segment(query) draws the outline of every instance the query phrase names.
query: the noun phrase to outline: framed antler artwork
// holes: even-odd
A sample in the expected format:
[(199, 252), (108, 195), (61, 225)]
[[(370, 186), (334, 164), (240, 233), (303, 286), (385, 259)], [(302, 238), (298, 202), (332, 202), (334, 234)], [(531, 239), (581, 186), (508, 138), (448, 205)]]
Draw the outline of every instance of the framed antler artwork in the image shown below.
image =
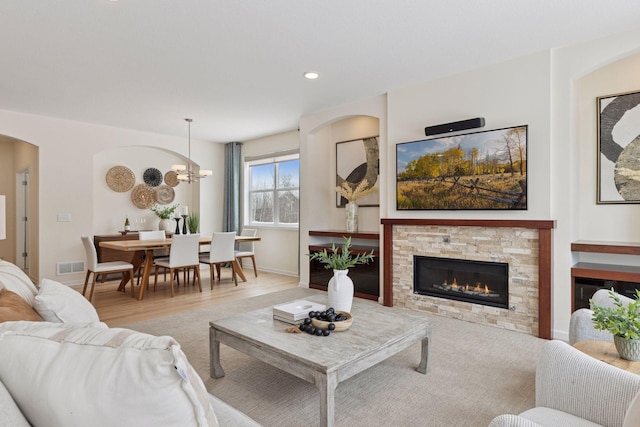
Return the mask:
[[(360, 139), (336, 143), (336, 187), (350, 186), (352, 190), (356, 190), (361, 183), (366, 180), (365, 187), (360, 190), (376, 189), (379, 188), (379, 136), (374, 136)], [(368, 191), (369, 194), (357, 200), (358, 206), (362, 207), (375, 206), (379, 206), (379, 191)], [(347, 203), (347, 199), (339, 193), (336, 193), (336, 207), (344, 207)]]
[(597, 204), (623, 204), (640, 203), (640, 92), (621, 93), (597, 98), (598, 123), (597, 166), (598, 173)]

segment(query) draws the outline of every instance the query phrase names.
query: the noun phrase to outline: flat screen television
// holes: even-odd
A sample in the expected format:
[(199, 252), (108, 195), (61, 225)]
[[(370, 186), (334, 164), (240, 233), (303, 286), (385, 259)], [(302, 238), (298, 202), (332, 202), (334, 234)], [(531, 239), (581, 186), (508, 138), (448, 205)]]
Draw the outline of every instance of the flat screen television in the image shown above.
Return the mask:
[(528, 125), (522, 125), (513, 127), (454, 135), (396, 144), (396, 210), (527, 210), (527, 147)]

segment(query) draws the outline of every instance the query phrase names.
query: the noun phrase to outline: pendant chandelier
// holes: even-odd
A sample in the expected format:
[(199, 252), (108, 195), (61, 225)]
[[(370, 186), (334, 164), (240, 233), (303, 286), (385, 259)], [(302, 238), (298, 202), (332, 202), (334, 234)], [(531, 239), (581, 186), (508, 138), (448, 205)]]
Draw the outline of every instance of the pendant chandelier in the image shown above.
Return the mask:
[(202, 169), (197, 172), (194, 169), (191, 160), (191, 149), (190, 132), (191, 122), (194, 120), (190, 118), (185, 118), (185, 120), (188, 124), (188, 165), (176, 164), (171, 166), (172, 171), (177, 172), (177, 179), (182, 182), (190, 183), (195, 182), (202, 178), (205, 178), (212, 175), (212, 170), (202, 170)]

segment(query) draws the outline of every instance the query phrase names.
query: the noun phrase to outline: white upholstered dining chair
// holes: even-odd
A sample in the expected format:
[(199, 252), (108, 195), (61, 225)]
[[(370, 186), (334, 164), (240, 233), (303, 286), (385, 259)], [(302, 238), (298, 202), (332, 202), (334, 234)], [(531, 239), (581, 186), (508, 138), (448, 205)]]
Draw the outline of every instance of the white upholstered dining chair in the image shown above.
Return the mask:
[[(155, 230), (151, 231), (138, 231), (138, 238), (143, 241), (148, 240), (166, 240), (166, 234), (164, 230)], [(167, 249), (160, 249), (154, 250), (154, 261), (164, 258), (168, 259), (168, 254)], [(141, 264), (139, 269), (138, 274), (137, 284), (139, 285), (140, 277), (140, 269), (142, 269), (145, 263)], [(166, 280), (166, 269), (164, 279)]]
[(155, 230), (151, 231), (140, 231), (138, 232), (139, 240), (158, 240), (162, 239), (163, 241), (166, 237), (166, 235), (164, 230)]
[[(240, 265), (242, 267), (242, 258), (251, 258), (253, 266), (255, 277), (257, 277), (257, 271), (255, 259), (254, 244), (253, 240), (250, 242), (240, 242), (238, 245), (238, 250), (235, 251), (235, 257)], [(243, 228), (240, 236), (256, 237), (258, 229), (253, 229)]]
[(214, 267), (218, 273), (218, 280), (222, 279), (221, 278), (220, 268), (221, 264), (230, 263), (232, 267), (232, 274), (235, 285), (237, 286), (236, 268), (235, 247), (235, 242), (236, 232), (214, 232), (212, 236), (211, 245), (209, 254), (203, 254), (200, 258), (200, 263), (209, 264), (210, 268), (211, 288), (213, 290), (213, 283), (215, 278)]
[(113, 273), (123, 273), (123, 280), (128, 273), (128, 278), (131, 282), (131, 287), (133, 291), (134, 266), (129, 263), (121, 261), (104, 262), (100, 263), (98, 261), (97, 252), (93, 240), (90, 236), (82, 236), (81, 238), (85, 251), (87, 272), (82, 293), (85, 296), (90, 275), (93, 273), (93, 278), (89, 295), (88, 300), (91, 301), (93, 296), (95, 284), (97, 280), (98, 276)]
[(191, 234), (187, 235), (173, 235), (169, 256), (167, 260), (163, 259), (153, 262), (156, 267), (154, 283), (154, 290), (157, 283), (158, 267), (169, 270), (170, 276), (170, 282), (171, 296), (174, 297), (174, 278), (179, 283), (179, 271), (182, 270), (186, 271), (193, 268), (195, 272), (194, 277), (198, 282), (200, 292), (202, 292), (202, 288), (199, 264), (199, 234)]

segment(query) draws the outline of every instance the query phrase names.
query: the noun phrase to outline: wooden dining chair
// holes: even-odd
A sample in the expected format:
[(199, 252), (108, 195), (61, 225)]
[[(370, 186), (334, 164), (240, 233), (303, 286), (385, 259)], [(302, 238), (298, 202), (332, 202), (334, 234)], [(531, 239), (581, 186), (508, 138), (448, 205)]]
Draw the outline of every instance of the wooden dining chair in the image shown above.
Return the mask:
[[(242, 258), (251, 258), (253, 266), (255, 277), (257, 277), (257, 271), (255, 259), (254, 244), (253, 240), (250, 242), (240, 242), (238, 245), (238, 250), (235, 251), (235, 257), (242, 268)], [(258, 229), (253, 229), (243, 228), (241, 235), (242, 236), (256, 237)]]
[(236, 232), (214, 232), (212, 236), (211, 245), (209, 254), (200, 256), (200, 263), (209, 264), (210, 268), (211, 288), (212, 290), (215, 276), (214, 269), (218, 272), (218, 280), (221, 280), (221, 275), (220, 268), (222, 264), (230, 263), (232, 267), (232, 274), (234, 283), (237, 287), (236, 266), (237, 261), (235, 257), (235, 242)]
[(114, 273), (122, 273), (124, 280), (125, 274), (129, 275), (127, 281), (131, 280), (131, 287), (133, 291), (134, 266), (129, 263), (121, 261), (104, 262), (100, 263), (98, 261), (97, 252), (93, 240), (90, 236), (82, 236), (81, 238), (85, 251), (87, 272), (82, 293), (84, 297), (86, 292), (90, 276), (93, 272), (93, 279), (88, 300), (91, 301), (93, 296), (95, 284), (97, 280), (98, 276)]
[(179, 271), (182, 270), (186, 271), (193, 268), (195, 271), (194, 278), (198, 283), (200, 292), (202, 292), (202, 288), (199, 264), (199, 234), (189, 234), (187, 235), (175, 235), (173, 236), (168, 260), (160, 260), (153, 262), (156, 267), (154, 283), (154, 290), (157, 283), (158, 267), (169, 270), (170, 280), (171, 297), (174, 297), (174, 279), (179, 283)]

